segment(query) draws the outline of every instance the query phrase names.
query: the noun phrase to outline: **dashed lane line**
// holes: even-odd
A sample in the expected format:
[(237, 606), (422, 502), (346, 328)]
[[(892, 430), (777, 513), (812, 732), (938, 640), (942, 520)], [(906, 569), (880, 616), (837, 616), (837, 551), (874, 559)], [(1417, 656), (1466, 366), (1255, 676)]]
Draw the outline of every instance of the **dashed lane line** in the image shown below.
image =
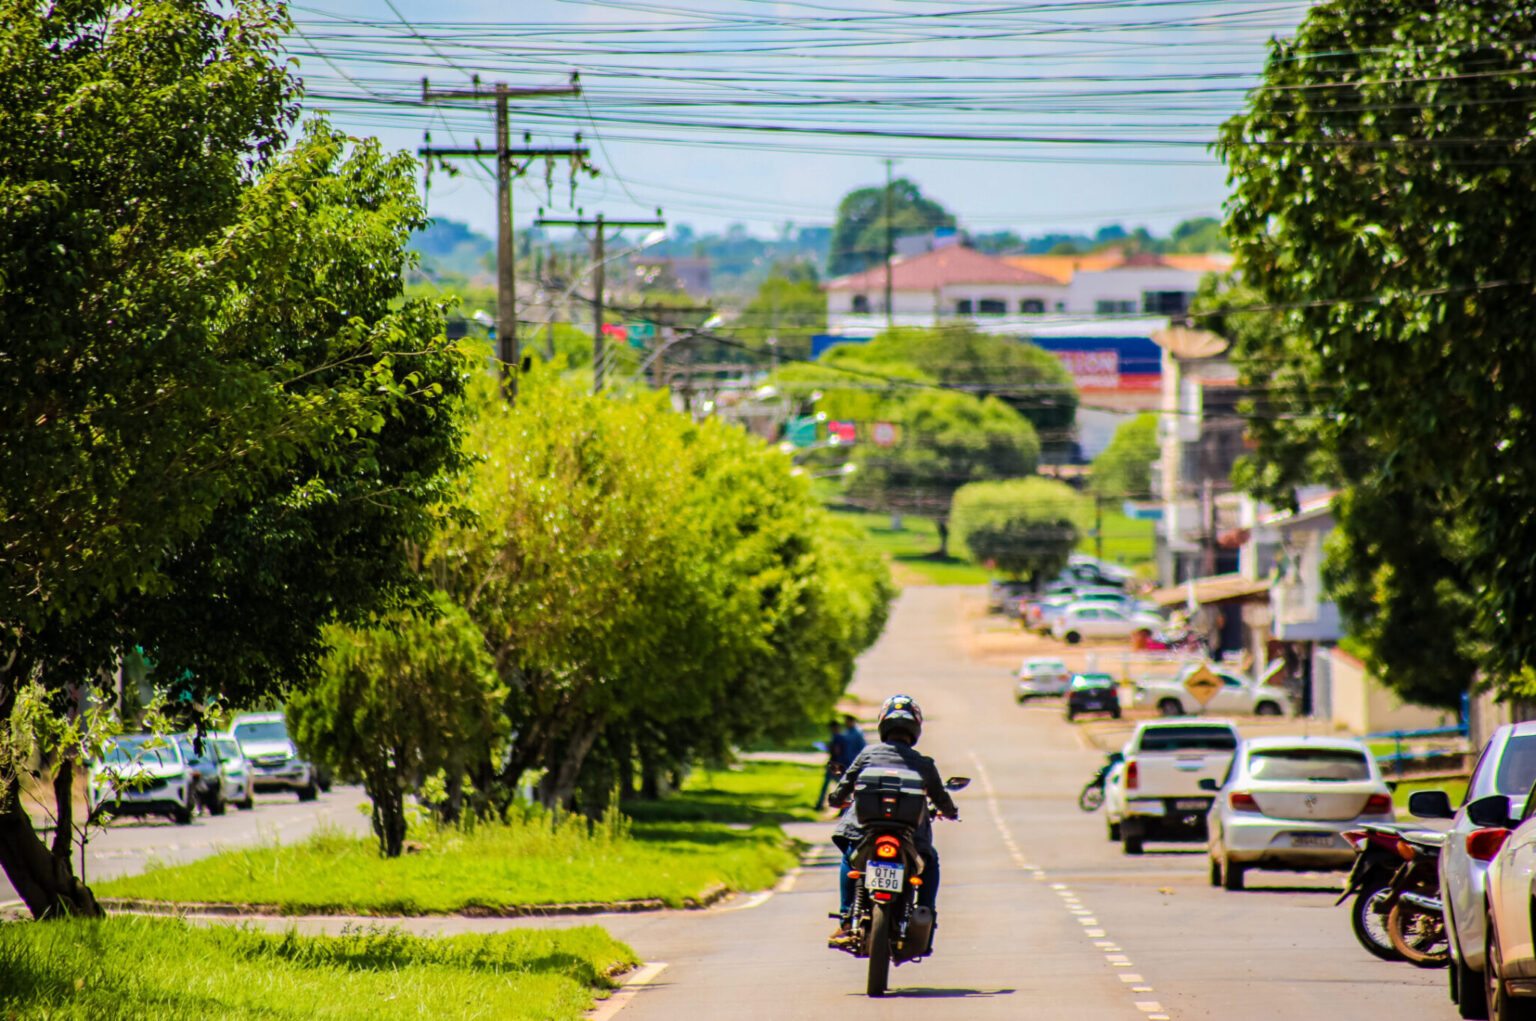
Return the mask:
[(644, 987), (650, 985), (668, 965), (664, 962), (651, 962), (643, 965), (625, 978), (620, 989), (607, 999), (603, 1001), (588, 1015), (589, 1021), (609, 1021), (627, 1006)]

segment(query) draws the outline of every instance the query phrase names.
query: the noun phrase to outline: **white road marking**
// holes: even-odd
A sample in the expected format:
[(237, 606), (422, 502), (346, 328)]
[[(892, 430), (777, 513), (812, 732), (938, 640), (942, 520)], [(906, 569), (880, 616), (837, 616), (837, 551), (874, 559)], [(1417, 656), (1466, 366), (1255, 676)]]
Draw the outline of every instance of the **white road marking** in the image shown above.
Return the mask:
[(628, 976), (619, 990), (598, 1005), (588, 1016), (591, 1021), (608, 1021), (628, 1005), (643, 987), (652, 983), (668, 965), (664, 962), (653, 962), (645, 964)]
[(1121, 981), (1127, 983), (1143, 983), (1143, 976), (1136, 974), (1123, 973), (1118, 976)]

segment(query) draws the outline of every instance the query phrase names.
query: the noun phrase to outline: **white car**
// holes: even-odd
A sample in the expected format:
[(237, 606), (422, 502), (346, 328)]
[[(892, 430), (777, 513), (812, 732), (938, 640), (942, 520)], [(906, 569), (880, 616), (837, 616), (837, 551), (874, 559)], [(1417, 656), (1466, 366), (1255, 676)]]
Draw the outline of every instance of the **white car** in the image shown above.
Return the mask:
[(1015, 694), (1016, 699), (1020, 704), (1037, 697), (1062, 695), (1069, 689), (1072, 674), (1060, 658), (1031, 657), (1024, 660), (1018, 672)]
[(211, 743), (218, 763), (224, 799), (243, 810), (254, 809), (254, 769), (241, 751), (237, 741), (229, 737), (214, 736), (207, 739)]
[(1207, 712), (1269, 716), (1293, 715), (1294, 704), (1290, 694), (1278, 687), (1256, 683), (1219, 667), (1208, 668), (1221, 680), (1221, 687), (1204, 706), (1184, 686), (1184, 682), (1200, 666), (1196, 664), (1187, 667), (1173, 679), (1145, 679), (1137, 682), (1132, 697), (1132, 705), (1141, 708), (1156, 708), (1162, 717), (1192, 715)]
[(1536, 781), (1536, 722), (1524, 722), (1498, 727), (1480, 755), (1468, 783), (1465, 801), (1456, 809), (1444, 791), (1418, 791), (1409, 797), (1409, 812), (1419, 818), (1453, 820), (1438, 863), (1451, 957), (1449, 972), (1451, 998), (1464, 1018), (1486, 1018), (1486, 952), (1489, 942), (1486, 926), (1489, 870), (1499, 839), (1471, 817), (1471, 806), (1493, 796), (1509, 797), (1509, 814), (1525, 816), (1527, 793)]
[(1272, 737), (1245, 740), (1239, 747), (1224, 782), (1203, 785), (1218, 795), (1208, 816), (1211, 884), (1241, 891), (1247, 870), (1314, 871), (1350, 869), (1357, 855), (1343, 832), (1362, 823), (1383, 824), (1394, 820), (1393, 797), (1369, 748), (1360, 740), (1344, 738)]
[[(1523, 800), (1496, 794), (1467, 803), (1466, 816), (1478, 827), (1465, 837), (1469, 851), (1494, 851), (1486, 875), (1486, 911), (1482, 1009), (1473, 1015), (1501, 1021), (1529, 1021), (1536, 1018), (1536, 933), (1531, 915), (1536, 902), (1536, 800), (1528, 795)], [(1464, 996), (1457, 1001), (1459, 1007), (1470, 998)], [(1462, 1017), (1469, 1016), (1463, 1007)]]
[(1146, 840), (1188, 840), (1204, 842), (1208, 839), (1208, 813), (1214, 797), (1201, 783), (1206, 780), (1214, 782), (1227, 775), (1240, 738), (1235, 727), (1228, 720), (1153, 720), (1138, 724), (1123, 751), (1123, 759), (1106, 777), (1104, 808), (1108, 839), (1121, 842), (1126, 854), (1142, 855)]
[(1127, 639), (1139, 631), (1157, 632), (1165, 622), (1155, 615), (1138, 611), (1130, 612), (1112, 605), (1089, 602), (1078, 602), (1069, 605), (1052, 621), (1051, 630), (1053, 637), (1074, 645), (1086, 639)]
[(100, 760), (93, 761), (88, 769), (87, 790), (88, 809), (93, 813), (100, 808), (106, 815), (164, 815), (180, 825), (191, 824), (197, 806), (195, 774), (184, 758), (178, 743), (173, 737), (145, 734), (119, 736), (107, 744)]
[(247, 761), (251, 763), (256, 792), (285, 791), (296, 793), (300, 801), (313, 801), (319, 794), (319, 780), (314, 766), (302, 758), (289, 735), (284, 714), (280, 712), (243, 714), (232, 721), (229, 734), (237, 743)]

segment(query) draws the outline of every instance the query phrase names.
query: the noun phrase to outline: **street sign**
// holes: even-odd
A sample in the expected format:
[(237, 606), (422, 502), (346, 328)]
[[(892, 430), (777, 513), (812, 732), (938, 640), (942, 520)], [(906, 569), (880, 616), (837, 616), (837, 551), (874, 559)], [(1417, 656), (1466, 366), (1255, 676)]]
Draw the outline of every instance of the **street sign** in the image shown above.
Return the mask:
[(1184, 682), (1183, 686), (1202, 707), (1208, 704), (1222, 686), (1221, 678), (1211, 670), (1208, 664), (1201, 663)]

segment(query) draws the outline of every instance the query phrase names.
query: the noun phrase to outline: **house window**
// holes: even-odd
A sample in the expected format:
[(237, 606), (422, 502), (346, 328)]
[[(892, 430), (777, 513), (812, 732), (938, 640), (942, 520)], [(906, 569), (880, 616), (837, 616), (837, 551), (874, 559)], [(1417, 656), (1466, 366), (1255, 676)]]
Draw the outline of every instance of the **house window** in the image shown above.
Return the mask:
[(870, 305), (868, 296), (864, 294), (856, 294), (852, 296), (851, 308), (853, 313), (858, 314), (866, 314), (870, 312)]
[(1115, 315), (1134, 314), (1137, 310), (1135, 301), (1107, 300), (1098, 300), (1095, 304), (1095, 315)]
[(1042, 300), (1036, 299), (1025, 299), (1020, 301), (1019, 306), (1019, 312), (1022, 314), (1040, 314), (1045, 312), (1045, 304)]
[(988, 315), (1001, 315), (1006, 314), (1007, 308), (1005, 301), (998, 299), (980, 299), (978, 309), (979, 314)]
[(956, 301), (955, 306), (955, 312), (959, 315), (969, 315), (973, 313), (973, 302), (969, 299), (961, 299)]
[(1181, 315), (1188, 311), (1193, 296), (1193, 292), (1181, 291), (1145, 291), (1142, 296), (1142, 307), (1144, 312), (1157, 315)]

